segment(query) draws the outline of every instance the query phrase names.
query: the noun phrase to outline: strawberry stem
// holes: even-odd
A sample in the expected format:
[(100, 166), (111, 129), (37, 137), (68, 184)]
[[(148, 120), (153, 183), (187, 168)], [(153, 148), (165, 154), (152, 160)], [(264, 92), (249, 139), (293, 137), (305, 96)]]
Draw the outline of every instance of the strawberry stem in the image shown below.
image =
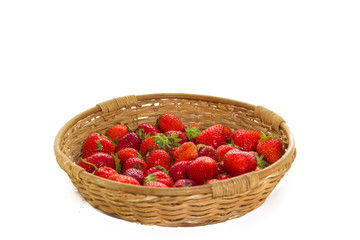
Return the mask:
[(91, 173), (94, 174), (95, 172), (98, 168), (97, 166), (92, 163), (86, 161), (81, 157), (80, 156), (80, 161), (84, 162), (84, 163), (93, 167), (94, 167), (94, 171)]

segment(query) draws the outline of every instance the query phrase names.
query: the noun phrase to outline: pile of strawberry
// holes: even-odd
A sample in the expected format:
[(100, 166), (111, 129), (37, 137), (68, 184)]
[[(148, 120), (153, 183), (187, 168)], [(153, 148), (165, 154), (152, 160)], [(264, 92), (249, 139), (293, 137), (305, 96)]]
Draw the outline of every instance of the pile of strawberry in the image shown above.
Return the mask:
[(107, 130), (106, 134), (99, 132), (91, 133), (83, 144), (82, 156), (77, 164), (82, 167), (88, 172), (104, 178), (124, 183), (152, 187), (187, 187), (205, 184), (233, 177), (253, 171), (259, 171), (263, 168), (277, 161), (283, 155), (283, 145), (280, 139), (269, 136), (260, 131), (240, 129), (232, 131), (229, 127), (219, 124), (213, 125), (205, 129), (197, 125), (185, 126), (174, 114), (166, 113), (160, 116), (155, 124), (149, 123), (142, 123), (133, 131), (125, 124), (118, 124)]

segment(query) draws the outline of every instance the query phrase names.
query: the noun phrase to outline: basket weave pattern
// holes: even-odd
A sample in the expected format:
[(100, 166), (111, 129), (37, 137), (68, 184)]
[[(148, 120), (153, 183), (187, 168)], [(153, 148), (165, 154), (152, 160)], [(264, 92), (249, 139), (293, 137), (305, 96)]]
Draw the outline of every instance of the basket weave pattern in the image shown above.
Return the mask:
[[(216, 223), (239, 217), (259, 207), (265, 200), (291, 166), (296, 154), (293, 137), (284, 120), (279, 116), (266, 108), (228, 99), (192, 94), (151, 94), (145, 95), (120, 97), (101, 103), (90, 109), (78, 115), (65, 124), (56, 137), (54, 147), (56, 158), (59, 165), (68, 175), (74, 185), (85, 199), (94, 207), (114, 216), (128, 221), (151, 225), (170, 226), (196, 226)], [(155, 123), (157, 118), (164, 112), (170, 112), (176, 115), (185, 125), (196, 124), (206, 127), (220, 123), (233, 129), (244, 129), (259, 130), (267, 134), (278, 137), (284, 143), (285, 153), (279, 161), (267, 168), (258, 172), (253, 172), (229, 179), (195, 187), (187, 188), (174, 188), (164, 189), (130, 185), (107, 180), (90, 174), (75, 164), (81, 156), (82, 146), (87, 136), (91, 133), (99, 130), (104, 132), (118, 122), (126, 123), (133, 128), (144, 122)]]

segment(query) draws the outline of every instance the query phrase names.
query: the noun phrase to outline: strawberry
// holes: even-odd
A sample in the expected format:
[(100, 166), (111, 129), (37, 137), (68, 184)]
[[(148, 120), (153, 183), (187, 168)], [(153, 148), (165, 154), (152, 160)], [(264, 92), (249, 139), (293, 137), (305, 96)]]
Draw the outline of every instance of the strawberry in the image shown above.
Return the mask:
[(137, 150), (139, 150), (141, 142), (141, 140), (137, 134), (135, 133), (129, 133), (127, 134), (126, 134), (117, 141), (115, 151), (116, 152), (120, 151), (121, 149), (128, 148), (133, 148)]
[(134, 178), (135, 179), (142, 185), (143, 183), (143, 181), (145, 177), (144, 172), (139, 169), (134, 168), (130, 168), (123, 171), (123, 175), (129, 176)]
[(139, 157), (139, 153), (136, 149), (132, 148), (126, 148), (119, 150), (115, 155), (117, 156), (120, 162), (121, 166), (123, 166), (126, 161), (130, 158), (137, 157)]
[(228, 127), (224, 126), (224, 133), (226, 141), (230, 140), (230, 138), (233, 133), (233, 131)]
[(149, 152), (145, 160), (149, 167), (160, 166), (166, 169), (167, 170), (170, 168), (171, 164), (171, 160), (170, 155), (164, 150), (160, 149), (156, 149)]
[(180, 179), (186, 179), (187, 177), (187, 173), (186, 175), (187, 168), (191, 162), (189, 161), (181, 161), (174, 164), (174, 165), (170, 167), (169, 171), (169, 175), (173, 178), (174, 181), (176, 181)]
[(111, 175), (118, 174), (115, 169), (107, 167), (100, 167), (102, 168), (98, 168), (95, 172), (94, 175), (104, 178), (109, 179)]
[(174, 183), (172, 178), (167, 174), (164, 172), (160, 171), (151, 174), (145, 177), (144, 181), (145, 183), (151, 181), (161, 182), (169, 187), (171, 187)]
[(190, 161), (196, 159), (198, 156), (198, 152), (196, 146), (193, 142), (186, 142), (184, 143), (176, 149), (173, 155), (174, 161), (176, 163), (182, 161)]
[(160, 166), (156, 166), (152, 167), (148, 168), (148, 169), (145, 173), (145, 177), (153, 173), (160, 171), (162, 171), (168, 174), (168, 170), (167, 170), (164, 168)]
[(170, 187), (165, 184), (160, 182), (154, 181), (149, 181), (145, 183), (144, 186), (149, 187), (155, 187), (164, 188), (168, 188)]
[(226, 142), (226, 136), (224, 130), (224, 126), (220, 124), (215, 125), (211, 126), (210, 127), (202, 131), (197, 137), (195, 141), (196, 145), (201, 144), (208, 145), (213, 147), (216, 148)]
[(198, 183), (190, 179), (180, 179), (176, 181), (172, 187), (188, 187), (200, 185)]
[(148, 168), (148, 166), (146, 162), (142, 159), (138, 157), (133, 157), (135, 158), (130, 158), (126, 161), (122, 167), (122, 170), (123, 172), (130, 168), (134, 168), (139, 169), (145, 173)]
[(242, 151), (238, 149), (232, 149), (226, 153), (224, 157), (224, 161), (225, 167), (229, 174), (233, 177), (250, 172), (255, 170), (257, 166), (257, 160), (255, 156), (254, 152), (248, 152)]
[(185, 127), (182, 122), (178, 119), (178, 117), (170, 113), (163, 113), (158, 119), (156, 124), (160, 131), (164, 133), (170, 130), (174, 130), (184, 132), (185, 128)]
[(154, 125), (150, 123), (141, 123), (135, 130), (136, 134), (137, 133), (141, 139), (145, 139), (147, 137), (152, 136), (158, 133), (160, 133), (160, 130)]
[(168, 152), (171, 158), (173, 159), (174, 157), (174, 152), (180, 147), (172, 147), (172, 148), (168, 150)]
[(223, 161), (217, 163), (218, 165), (218, 175), (228, 174), (227, 169), (226, 171), (225, 165)]
[(130, 132), (129, 131), (128, 127), (124, 124), (118, 124), (107, 130), (106, 136), (110, 138), (113, 142), (119, 139), (126, 134)]
[(84, 168), (87, 172), (92, 173), (98, 168), (100, 168), (106, 166), (111, 168), (116, 169), (115, 162), (114, 158), (109, 154), (101, 152), (98, 152), (86, 158), (80, 158), (80, 160), (77, 165)]
[(200, 144), (198, 145), (197, 146), (198, 152), (198, 156), (206, 156), (210, 157), (216, 161), (217, 162), (221, 161), (220, 160), (219, 156), (215, 148), (211, 146)]
[(224, 144), (225, 145), (221, 145), (216, 149), (217, 155), (218, 153), (219, 159), (220, 161), (224, 161), (224, 157), (226, 153), (230, 150), (235, 149), (236, 147), (232, 145)]
[(169, 144), (170, 142), (171, 147), (178, 146), (179, 146), (183, 143), (188, 141), (188, 140), (184, 132), (172, 130), (170, 130), (164, 133), (164, 134), (169, 140)]
[(206, 180), (210, 179), (215, 178), (218, 172), (218, 170), (216, 162), (212, 158), (204, 156), (200, 157), (198, 157), (198, 158), (191, 162), (187, 169), (187, 172), (188, 178), (197, 182), (200, 184), (204, 184)]
[(262, 133), (261, 138), (258, 143), (256, 148), (256, 152), (260, 155), (263, 155), (263, 159), (267, 162), (271, 164), (275, 163), (282, 156), (283, 152), (283, 147), (282, 143), (280, 139), (268, 136)]
[(207, 180), (204, 184), (208, 184), (219, 181), (219, 179), (211, 179)]
[(86, 158), (97, 152), (102, 152), (110, 154), (114, 152), (114, 145), (112, 141), (101, 134), (99, 133), (91, 133), (87, 138), (83, 146), (82, 155), (83, 158)]
[(140, 185), (140, 183), (135, 179), (129, 176), (124, 175), (120, 174), (116, 174), (112, 175), (108, 178), (111, 180), (123, 183), (135, 185)]
[(162, 149), (167, 150), (171, 147), (169, 143), (169, 139), (163, 134), (160, 133), (153, 136), (148, 137), (143, 140), (140, 146), (140, 153), (143, 157), (144, 156), (146, 155), (148, 151), (155, 149)]
[(223, 175), (219, 175), (216, 179), (221, 180), (223, 180), (231, 178), (231, 176), (227, 174), (221, 174)]
[(236, 145), (245, 151), (255, 151), (256, 149), (257, 144), (261, 137), (261, 133), (260, 131), (252, 130), (238, 129), (240, 130), (237, 130), (232, 134), (230, 138), (233, 142)]

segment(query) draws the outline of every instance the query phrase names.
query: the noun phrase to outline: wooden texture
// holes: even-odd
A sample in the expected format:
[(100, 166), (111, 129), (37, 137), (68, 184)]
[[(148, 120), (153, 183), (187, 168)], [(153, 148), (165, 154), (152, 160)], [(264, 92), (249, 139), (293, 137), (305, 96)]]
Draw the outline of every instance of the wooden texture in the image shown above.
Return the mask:
[[(55, 156), (59, 165), (68, 175), (71, 181), (81, 194), (92, 206), (112, 215), (125, 220), (143, 224), (175, 227), (180, 226), (197, 226), (217, 223), (242, 216), (260, 206), (289, 169), (296, 156), (294, 137), (283, 119), (275, 113), (262, 106), (257, 106), (234, 100), (209, 96), (179, 93), (173, 94), (155, 94), (119, 97), (98, 104), (94, 107), (76, 116), (64, 125), (57, 134), (54, 145)], [(126, 123), (133, 128), (144, 122), (155, 123), (157, 118), (164, 112), (170, 112), (178, 116), (185, 125), (196, 124), (206, 127), (220, 123), (233, 129), (246, 129), (259, 130), (280, 138), (284, 144), (285, 152), (281, 159), (269, 167), (258, 172), (253, 172), (229, 179), (191, 188), (172, 188), (164, 189), (130, 185), (107, 180), (90, 174), (75, 164), (81, 155), (82, 146), (86, 138), (90, 133), (100, 130), (104, 132), (118, 122)]]

